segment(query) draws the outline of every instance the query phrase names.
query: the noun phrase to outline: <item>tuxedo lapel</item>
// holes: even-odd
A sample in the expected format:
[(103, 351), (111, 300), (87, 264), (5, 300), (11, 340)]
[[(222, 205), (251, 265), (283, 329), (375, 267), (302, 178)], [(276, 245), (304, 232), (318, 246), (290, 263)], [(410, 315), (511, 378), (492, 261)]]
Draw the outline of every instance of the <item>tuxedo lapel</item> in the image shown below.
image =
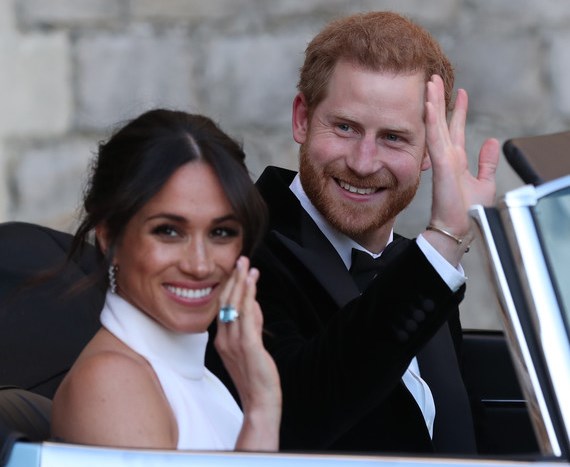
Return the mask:
[(301, 224), (301, 237), (299, 243), (278, 232), (273, 232), (276, 238), (309, 270), (320, 284), (328, 293), (340, 309), (350, 301), (359, 296), (359, 291), (343, 262), (334, 248), (305, 212)]
[(359, 291), (342, 260), (332, 245), (302, 207), (299, 201), (291, 191), (289, 187), (295, 176), (296, 172), (274, 167), (267, 167), (256, 184), (269, 207), (270, 213), (279, 213), (279, 216), (273, 216), (270, 220), (270, 234), (280, 243), (299, 261), (307, 268), (340, 308), (359, 295)]

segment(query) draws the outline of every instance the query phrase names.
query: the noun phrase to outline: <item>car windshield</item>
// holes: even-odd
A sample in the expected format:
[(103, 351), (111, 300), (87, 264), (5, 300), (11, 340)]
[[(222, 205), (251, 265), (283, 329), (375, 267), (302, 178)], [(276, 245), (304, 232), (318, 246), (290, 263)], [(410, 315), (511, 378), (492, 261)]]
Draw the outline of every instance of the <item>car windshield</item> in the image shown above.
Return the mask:
[(567, 331), (570, 333), (570, 215), (570, 187), (549, 194), (540, 199), (534, 208), (534, 214), (546, 257), (552, 277), (552, 281), (556, 288)]

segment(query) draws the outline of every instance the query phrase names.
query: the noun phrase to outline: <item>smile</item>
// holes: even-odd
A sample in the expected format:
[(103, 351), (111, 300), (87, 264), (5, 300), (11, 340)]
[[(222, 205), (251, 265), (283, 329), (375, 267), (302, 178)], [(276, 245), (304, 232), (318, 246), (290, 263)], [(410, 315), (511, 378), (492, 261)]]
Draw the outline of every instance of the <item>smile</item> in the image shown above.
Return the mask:
[(212, 291), (212, 287), (208, 287), (199, 289), (190, 289), (178, 287), (175, 287), (167, 285), (166, 287), (170, 292), (179, 297), (187, 299), (199, 299), (208, 296)]
[(374, 193), (378, 190), (375, 188), (362, 188), (356, 187), (345, 182), (340, 180), (337, 180), (340, 187), (352, 193), (354, 193), (362, 195), (369, 195)]

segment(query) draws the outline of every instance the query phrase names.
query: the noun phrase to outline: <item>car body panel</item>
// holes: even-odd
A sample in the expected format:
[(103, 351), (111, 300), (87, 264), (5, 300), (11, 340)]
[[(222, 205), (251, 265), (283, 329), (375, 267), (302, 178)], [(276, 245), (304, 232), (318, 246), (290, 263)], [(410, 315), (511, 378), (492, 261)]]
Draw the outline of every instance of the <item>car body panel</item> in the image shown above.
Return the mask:
[(16, 444), (13, 454), (6, 467), (92, 467), (135, 466), (139, 467), (162, 466), (181, 466), (208, 467), (221, 465), (239, 467), (273, 466), (318, 467), (366, 467), (371, 466), (394, 467), (434, 467), (438, 466), (455, 467), (472, 467), (476, 465), (495, 467), (553, 466), (553, 463), (539, 462), (489, 460), (485, 461), (475, 461), (471, 459), (416, 458), (391, 456), (312, 454), (280, 454), (201, 452), (124, 449), (117, 449), (71, 445), (60, 443), (20, 443)]

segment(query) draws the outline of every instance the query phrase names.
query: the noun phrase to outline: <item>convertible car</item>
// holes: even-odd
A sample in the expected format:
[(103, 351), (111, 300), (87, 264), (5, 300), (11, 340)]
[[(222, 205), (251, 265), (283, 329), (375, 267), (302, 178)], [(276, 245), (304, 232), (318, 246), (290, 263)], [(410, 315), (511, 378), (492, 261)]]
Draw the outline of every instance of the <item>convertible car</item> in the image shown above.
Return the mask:
[[(475, 206), (469, 211), (487, 253), (490, 278), (495, 287), (502, 314), (504, 332), (465, 332), (463, 355), (464, 376), (472, 404), (480, 453), (478, 457), (431, 457), (387, 455), (337, 455), (330, 453), (236, 453), (122, 449), (82, 446), (49, 441), (49, 409), (51, 396), (76, 355), (98, 326), (97, 313), (101, 306), (102, 294), (88, 285), (73, 292), (63, 308), (55, 299), (72, 284), (83, 282), (95, 260), (94, 252), (87, 251), (53, 274), (38, 278), (30, 273), (60, 257), (69, 242), (66, 234), (30, 224), (8, 223), (0, 225), (0, 392), (0, 465), (9, 467), (190, 465), (195, 466), (225, 465), (366, 466), (485, 466), (570, 465), (570, 175), (539, 177), (535, 166), (525, 161), (523, 181), (530, 183), (503, 195), (494, 207)], [(510, 141), (504, 148), (508, 158), (520, 149), (519, 141)], [(14, 407), (30, 421), (14, 423), (13, 414)], [(13, 294), (14, 286), (23, 284), (23, 293)], [(26, 287), (33, 287), (34, 293), (26, 294)], [(25, 327), (26, 333), (13, 331)]]

